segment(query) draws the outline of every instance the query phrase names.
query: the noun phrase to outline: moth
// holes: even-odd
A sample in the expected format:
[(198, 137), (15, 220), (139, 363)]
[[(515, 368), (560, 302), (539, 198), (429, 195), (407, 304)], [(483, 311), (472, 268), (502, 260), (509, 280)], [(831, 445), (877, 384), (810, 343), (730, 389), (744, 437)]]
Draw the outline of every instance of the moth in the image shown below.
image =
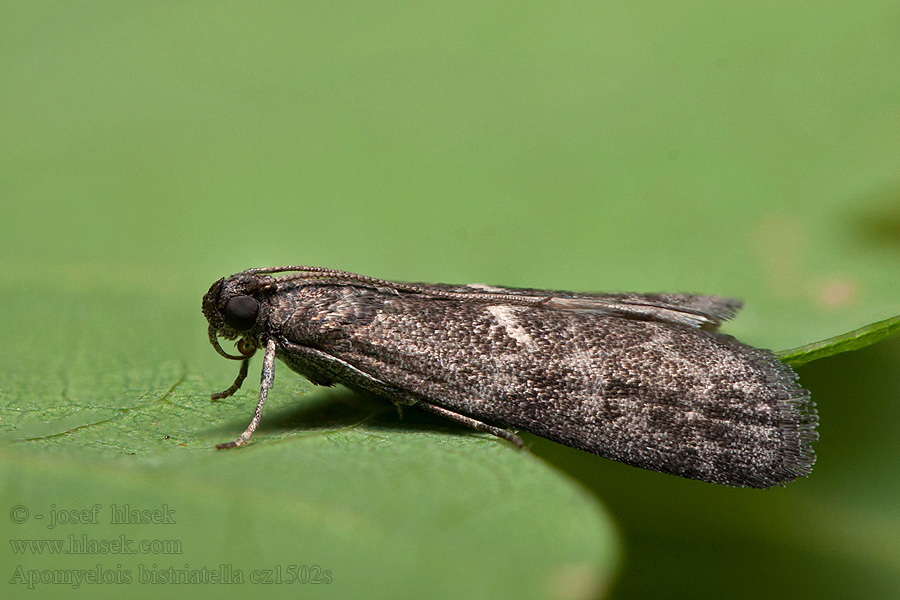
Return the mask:
[[(259, 400), (249, 427), (236, 439), (217, 448), (244, 446), (258, 426), (268, 391), (273, 386), (275, 358), (316, 385), (338, 385), (384, 397), (400, 406), (415, 406), (523, 446), (522, 438), (506, 428), (523, 430), (559, 443), (641, 468), (725, 485), (764, 488), (779, 485), (809, 473), (815, 460), (817, 412), (808, 392), (799, 386), (796, 374), (769, 351), (748, 346), (716, 330), (743, 306), (739, 300), (709, 295), (580, 293), (524, 288), (394, 282), (337, 270), (306, 266), (249, 269), (215, 282), (203, 298), (202, 309), (209, 323), (209, 340), (221, 356), (242, 361), (235, 383), (212, 398), (223, 399), (237, 392), (248, 372), (249, 358), (258, 350), (264, 351)], [(237, 355), (227, 353), (219, 344), (219, 337), (237, 341)]]

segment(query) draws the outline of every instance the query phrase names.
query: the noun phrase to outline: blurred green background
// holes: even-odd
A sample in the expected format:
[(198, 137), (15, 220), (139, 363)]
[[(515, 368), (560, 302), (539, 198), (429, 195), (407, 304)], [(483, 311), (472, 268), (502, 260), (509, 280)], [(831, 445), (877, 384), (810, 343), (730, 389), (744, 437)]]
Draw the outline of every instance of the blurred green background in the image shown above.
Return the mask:
[[(741, 297), (748, 306), (726, 330), (752, 344), (780, 349), (823, 338), (900, 313), (900, 8), (897, 2), (746, 3), (368, 2), (0, 2), (0, 340), (0, 584), (4, 598), (63, 593), (95, 597), (232, 596), (535, 598), (897, 597), (900, 593), (900, 345), (896, 341), (808, 365), (799, 371), (821, 412), (819, 462), (810, 478), (770, 492), (724, 488), (633, 469), (529, 436), (530, 454), (430, 417), (336, 390), (315, 389), (282, 366), (255, 445), (238, 452), (216, 453), (211, 445), (240, 433), (253, 412), (254, 384), (222, 404), (207, 397), (230, 384), (237, 368), (209, 348), (199, 301), (213, 280), (251, 266), (310, 263), (399, 280), (471, 282), (580, 290), (692, 291)], [(332, 583), (170, 584), (140, 580), (141, 570), (221, 568), (244, 572), (303, 566), (331, 571)], [(40, 554), (22, 548), (21, 540), (63, 539), (178, 540), (183, 552)], [(112, 525), (108, 512), (127, 503), (134, 509), (176, 509), (173, 524)], [(95, 506), (103, 509), (99, 523), (65, 523), (50, 529), (34, 517)], [(51, 578), (98, 568), (100, 583), (71, 585)], [(22, 579), (28, 571), (49, 579), (29, 589)]]

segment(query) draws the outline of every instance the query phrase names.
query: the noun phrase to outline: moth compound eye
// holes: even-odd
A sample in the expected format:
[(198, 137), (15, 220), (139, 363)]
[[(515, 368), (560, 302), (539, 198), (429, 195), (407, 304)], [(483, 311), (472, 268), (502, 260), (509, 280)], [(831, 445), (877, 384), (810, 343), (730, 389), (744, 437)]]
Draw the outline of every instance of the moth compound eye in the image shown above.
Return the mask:
[(248, 296), (243, 295), (233, 297), (226, 302), (223, 315), (226, 323), (235, 330), (244, 331), (249, 329), (254, 326), (259, 312), (259, 303), (255, 298)]

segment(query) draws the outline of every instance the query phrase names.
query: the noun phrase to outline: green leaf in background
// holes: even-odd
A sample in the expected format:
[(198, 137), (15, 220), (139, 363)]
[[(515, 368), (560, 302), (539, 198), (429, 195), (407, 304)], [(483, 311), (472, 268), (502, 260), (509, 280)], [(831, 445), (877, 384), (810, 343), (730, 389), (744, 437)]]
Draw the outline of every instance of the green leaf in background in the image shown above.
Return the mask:
[(796, 367), (812, 361), (841, 353), (860, 349), (874, 344), (889, 338), (900, 332), (900, 316), (883, 320), (825, 340), (778, 352), (780, 359)]
[[(900, 593), (899, 347), (896, 340), (803, 365), (797, 372), (819, 406), (821, 439), (811, 477), (768, 492), (732, 489), (634, 469), (529, 436), (530, 453), (420, 413), (335, 390), (316, 389), (281, 367), (255, 443), (234, 453), (212, 449), (243, 431), (255, 405), (253, 386), (222, 403), (208, 398), (232, 382), (236, 367), (209, 348), (199, 300), (215, 279), (249, 267), (308, 263), (402, 281), (474, 282), (571, 290), (699, 292), (744, 298), (747, 307), (726, 331), (755, 346), (788, 349), (900, 313), (900, 37), (896, 2), (793, 4), (492, 2), (292, 2), (67, 3), (3, 1), (0, 23), (0, 442), (0, 588), (3, 598), (67, 596), (114, 597), (550, 598), (897, 597)], [(307, 575), (305, 583), (160, 583), (168, 568), (210, 579), (280, 568)], [(174, 523), (110, 524), (111, 505), (143, 511), (175, 511)], [(109, 542), (79, 554), (60, 553), (25, 541)], [(110, 551), (122, 539), (149, 543), (135, 555)], [(63, 578), (93, 569), (95, 582), (75, 586)], [(332, 583), (310, 583), (313, 567), (331, 572)], [(17, 573), (34, 572), (40, 581), (30, 590)], [(53, 510), (70, 520), (48, 529)], [(100, 505), (96, 524), (79, 518)]]

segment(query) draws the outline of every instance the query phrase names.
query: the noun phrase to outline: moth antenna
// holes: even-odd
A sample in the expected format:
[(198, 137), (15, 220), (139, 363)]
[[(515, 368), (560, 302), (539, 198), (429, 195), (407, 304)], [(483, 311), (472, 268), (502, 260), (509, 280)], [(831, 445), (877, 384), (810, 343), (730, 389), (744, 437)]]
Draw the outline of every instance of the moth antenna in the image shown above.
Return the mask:
[(318, 281), (322, 283), (329, 283), (329, 278), (341, 283), (354, 282), (372, 285), (377, 288), (382, 288), (398, 291), (421, 294), (431, 297), (457, 300), (495, 302), (505, 302), (520, 305), (540, 305), (546, 303), (553, 298), (525, 296), (516, 294), (459, 292), (432, 289), (415, 284), (391, 281), (334, 269), (299, 266), (249, 269), (242, 273), (249, 274), (268, 274), (293, 271), (297, 273), (274, 278), (279, 284), (309, 281)]

